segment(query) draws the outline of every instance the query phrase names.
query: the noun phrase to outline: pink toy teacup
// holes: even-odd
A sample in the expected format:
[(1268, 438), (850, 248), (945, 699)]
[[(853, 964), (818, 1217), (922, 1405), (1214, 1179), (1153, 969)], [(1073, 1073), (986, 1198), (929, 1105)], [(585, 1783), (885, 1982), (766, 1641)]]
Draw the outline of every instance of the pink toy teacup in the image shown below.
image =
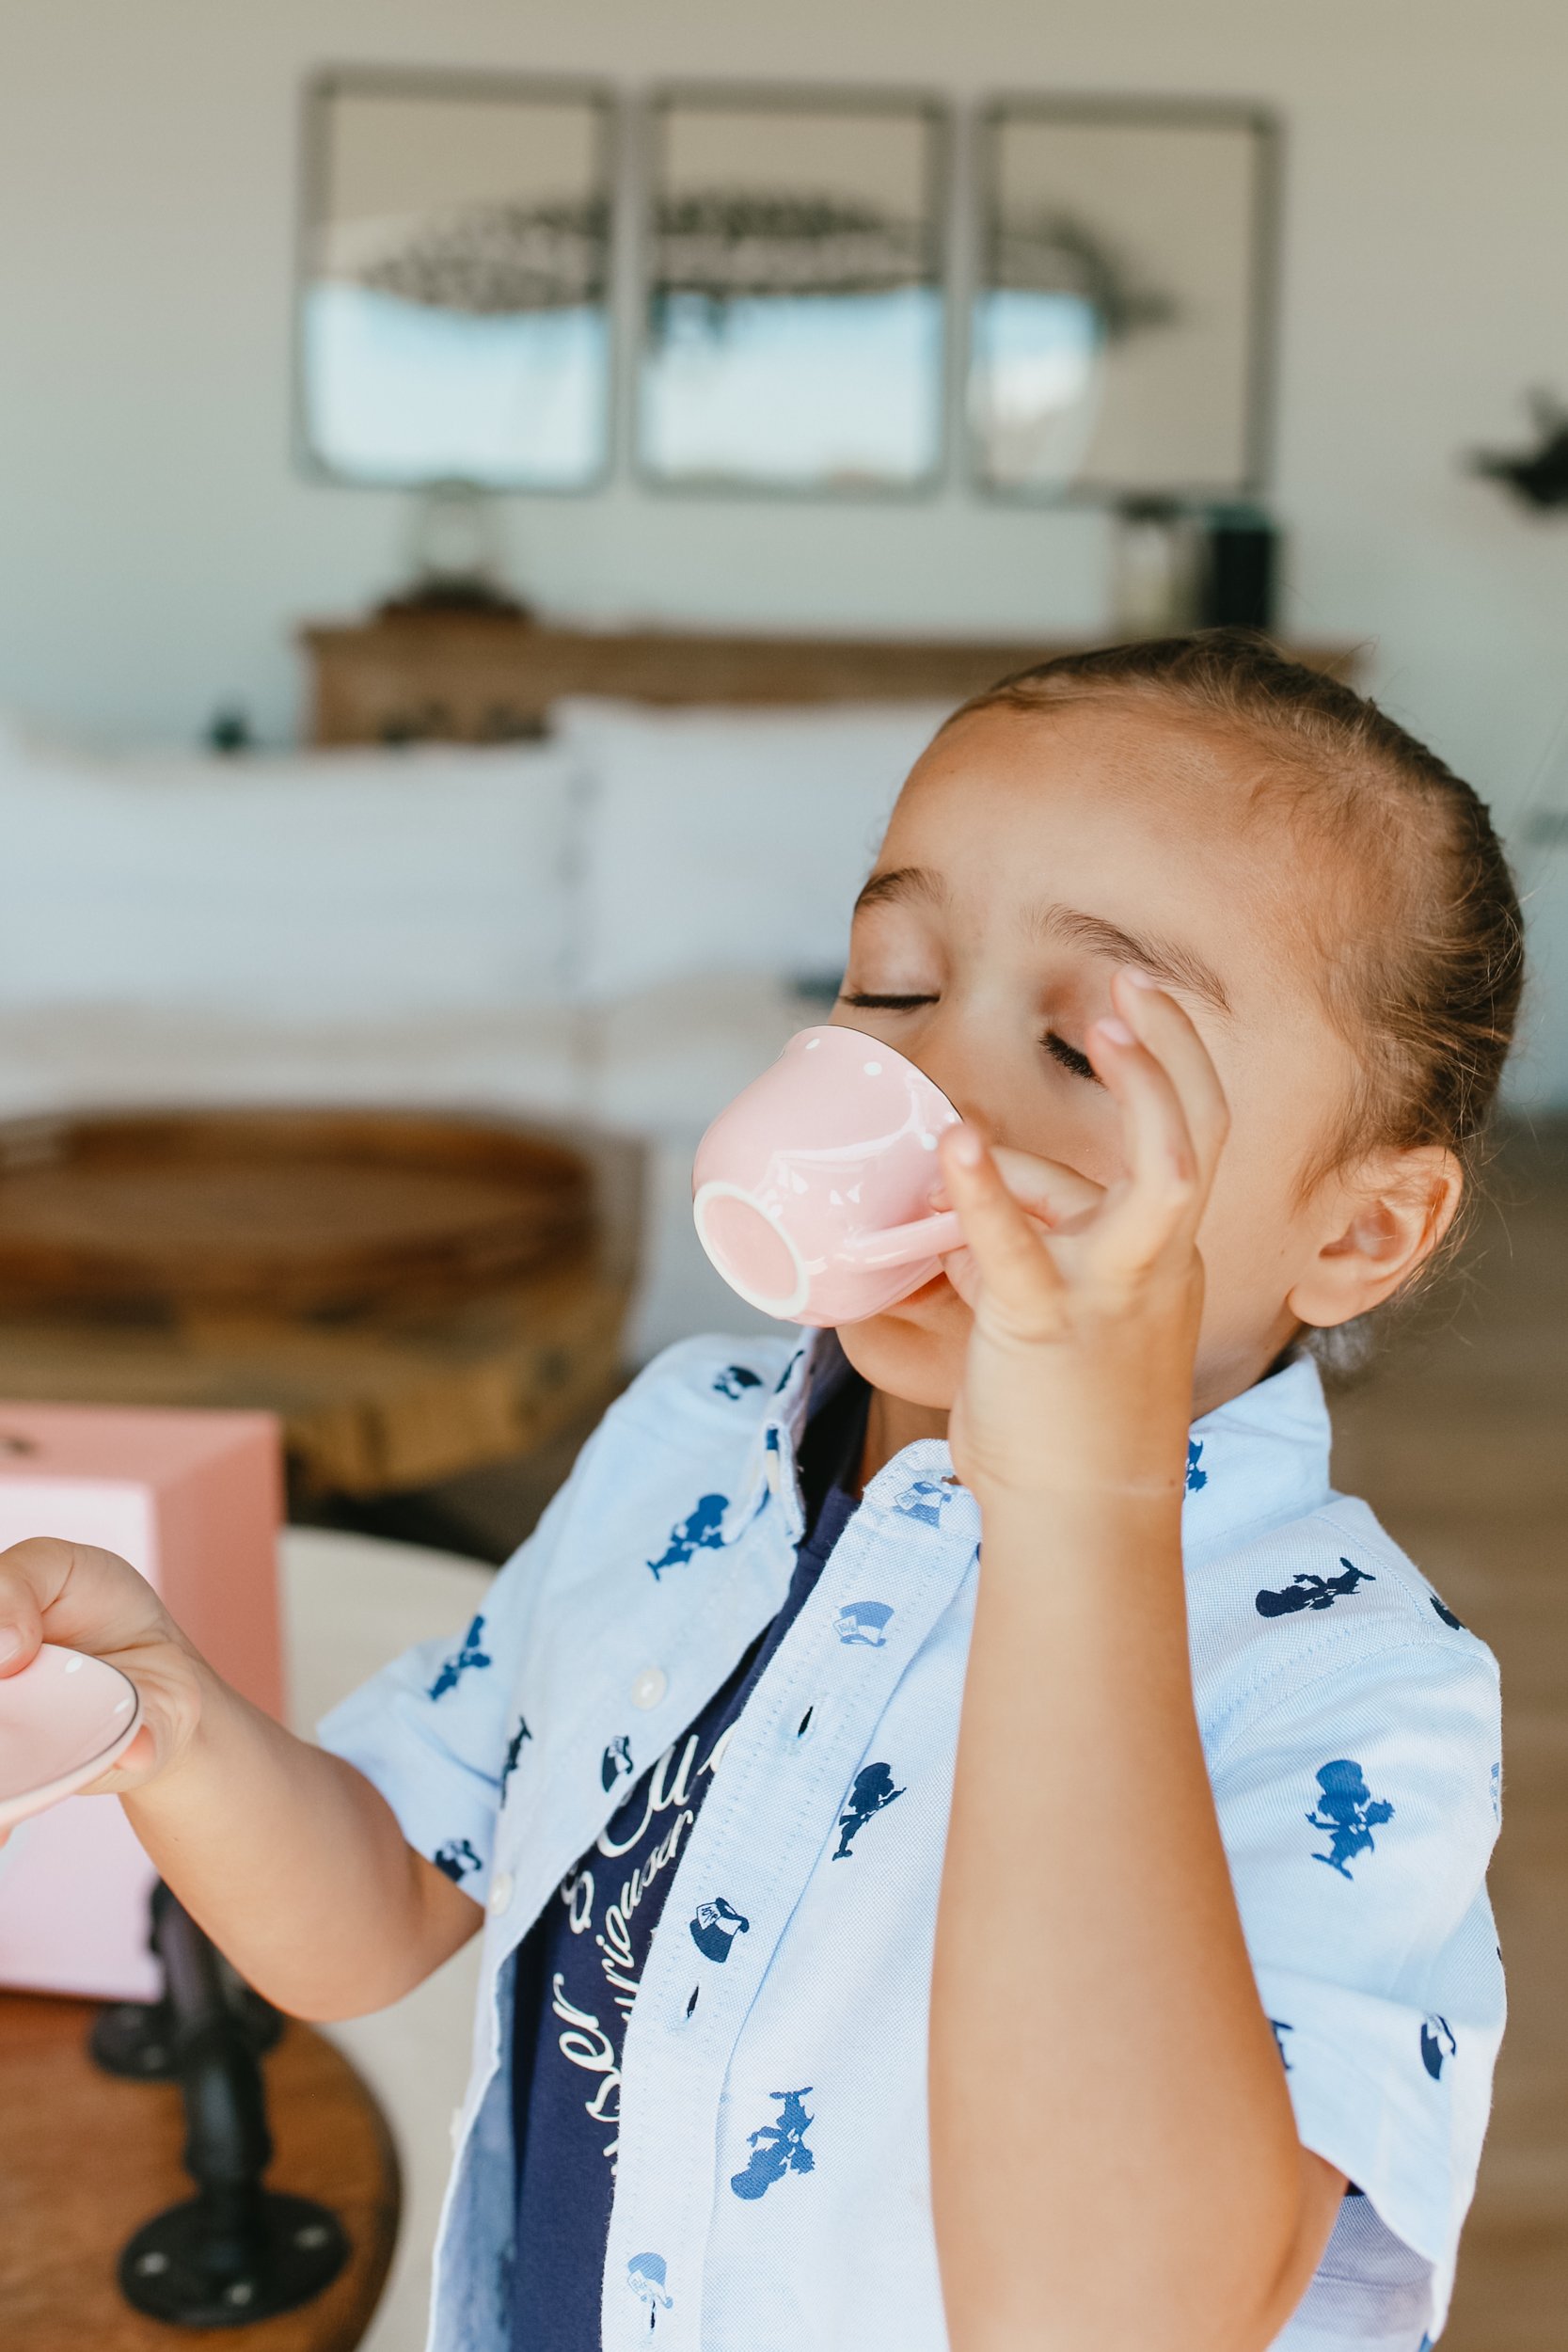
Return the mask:
[(956, 1215), (931, 1209), (940, 1183), (937, 1138), (960, 1117), (942, 1090), (907, 1057), (861, 1030), (820, 1025), (796, 1034), (772, 1065), (713, 1120), (697, 1150), (693, 1177), (693, 1215), (704, 1249), (725, 1280), (747, 1303), (781, 1319), (813, 1327), (834, 1327), (875, 1316), (931, 1279), (962, 1238)]

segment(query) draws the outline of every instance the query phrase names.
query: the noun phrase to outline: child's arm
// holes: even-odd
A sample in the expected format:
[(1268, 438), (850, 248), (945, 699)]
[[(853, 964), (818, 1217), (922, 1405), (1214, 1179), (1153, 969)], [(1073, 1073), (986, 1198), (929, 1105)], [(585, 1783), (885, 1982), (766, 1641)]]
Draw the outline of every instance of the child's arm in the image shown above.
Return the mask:
[(353, 1766), (293, 1737), (223, 1684), (185, 1641), (149, 1585), (122, 1559), (93, 1548), (39, 1539), (0, 1553), (0, 1676), (19, 1671), (44, 1639), (103, 1657), (133, 1677), (142, 1694), (144, 1724), (125, 1756), (93, 1788), (121, 1795), (135, 1832), (168, 1884), (238, 1969), (265, 1996), (295, 2014), (320, 2019), (363, 2012), (393, 2002), (457, 1949), (481, 1923), (480, 1908), (409, 1846), (385, 1800)]
[(1172, 999), (1118, 979), (1116, 1001), (1135, 1037), (1090, 1037), (1094, 1064), (1123, 1109), (1131, 1173), (1072, 1241), (1044, 1247), (974, 1136), (958, 1130), (943, 1152), (948, 1189), (970, 1244), (974, 1334), (951, 1428), (955, 1466), (982, 1507), (982, 1565), (939, 1919), (931, 2018), (932, 2187), (949, 2328), (958, 2351), (1264, 2352), (1305, 2291), (1337, 2217), (1344, 2177), (1304, 2149), (1243, 1935), (1195, 1717), (1184, 1609), (1180, 1518), (1203, 1274), (1194, 1239), (1226, 1128), (1225, 1104), (1204, 1047)]

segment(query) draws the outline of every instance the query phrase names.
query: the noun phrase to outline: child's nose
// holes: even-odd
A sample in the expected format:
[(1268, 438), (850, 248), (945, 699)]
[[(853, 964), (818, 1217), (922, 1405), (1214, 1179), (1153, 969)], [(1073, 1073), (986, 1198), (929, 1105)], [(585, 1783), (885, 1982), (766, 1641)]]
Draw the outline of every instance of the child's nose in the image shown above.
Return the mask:
[(974, 1121), (991, 1141), (1005, 1140), (1007, 1121), (1003, 1089), (988, 1083), (976, 1068), (974, 1053), (945, 1048), (933, 1040), (933, 1050), (924, 1048), (915, 1058), (927, 1076), (936, 1084), (966, 1122)]
[(976, 1123), (991, 1142), (1012, 1142), (1018, 1132), (1018, 1068), (1009, 1068), (1003, 1037), (1011, 1031), (1006, 1009), (994, 1003), (946, 998), (921, 1021), (918, 1036), (902, 1049), (945, 1095), (963, 1120)]

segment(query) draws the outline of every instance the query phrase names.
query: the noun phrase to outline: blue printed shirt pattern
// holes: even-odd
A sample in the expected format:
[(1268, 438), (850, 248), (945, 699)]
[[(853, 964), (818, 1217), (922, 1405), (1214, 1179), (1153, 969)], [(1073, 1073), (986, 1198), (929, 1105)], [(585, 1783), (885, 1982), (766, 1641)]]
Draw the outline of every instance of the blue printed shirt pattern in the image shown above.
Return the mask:
[[(978, 1564), (979, 1513), (939, 1441), (920, 1440), (879, 1471), (747, 1703), (678, 1863), (628, 2025), (622, 2061), (617, 2184), (601, 2295), (606, 2352), (784, 2352), (808, 2341), (879, 2352), (946, 2352), (928, 2185), (926, 2051), (932, 1943)], [(1243, 1926), (1304, 2140), (1358, 2185), (1279, 2352), (1413, 2352), (1441, 2327), (1485, 2126), (1504, 1994), (1483, 1874), (1497, 1830), (1499, 1740), (1496, 1665), (1360, 1503), (1331, 1489), (1328, 1421), (1315, 1368), (1300, 1359), (1194, 1425), (1182, 1524), (1197, 1718)], [(443, 2352), (505, 2352), (512, 2340), (512, 1982), (521, 1938), (641, 1775), (729, 1677), (785, 1598), (802, 1523), (794, 1454), (829, 1338), (682, 1343), (648, 1369), (611, 1409), (531, 1539), (498, 1578), (482, 1620), (401, 1659), (328, 1717), (321, 1736), (383, 1790), (410, 1841), (486, 1907), (474, 2059), (437, 2252), (432, 2341)], [(741, 1938), (712, 1910), (712, 1953), (684, 1927), (721, 1899), (748, 1922)], [(1071, 1795), (1093, 1804), (1092, 1756)]]

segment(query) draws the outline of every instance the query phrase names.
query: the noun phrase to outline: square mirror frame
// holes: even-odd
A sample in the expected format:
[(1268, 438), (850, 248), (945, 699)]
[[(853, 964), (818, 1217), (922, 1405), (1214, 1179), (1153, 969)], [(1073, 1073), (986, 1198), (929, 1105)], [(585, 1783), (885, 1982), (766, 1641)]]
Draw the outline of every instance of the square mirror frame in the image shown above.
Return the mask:
[(314, 240), (326, 216), (331, 173), (331, 109), (343, 96), (539, 105), (561, 103), (591, 110), (595, 121), (593, 192), (605, 205), (608, 227), (604, 277), (605, 359), (599, 394), (602, 409), (599, 463), (568, 484), (528, 477), (481, 482), (480, 490), (544, 497), (581, 497), (602, 489), (616, 469), (620, 375), (620, 341), (615, 296), (624, 104), (613, 85), (587, 78), (397, 67), (342, 66), (325, 68), (309, 77), (304, 87), (297, 238), (293, 293), (293, 437), (297, 465), (312, 479), (340, 487), (410, 491), (445, 486), (458, 477), (444, 473), (424, 478), (344, 470), (316, 448), (310, 423), (305, 310), (312, 277)]
[[(1145, 500), (1196, 503), (1244, 501), (1265, 490), (1272, 461), (1281, 195), (1281, 127), (1275, 114), (1245, 103), (1040, 94), (995, 98), (979, 108), (973, 128), (971, 180), (974, 204), (973, 280), (964, 302), (964, 349), (959, 397), (966, 485), (987, 500), (1013, 505), (1116, 504)], [(1010, 121), (1135, 130), (1245, 133), (1252, 142), (1247, 195), (1243, 417), (1234, 468), (1222, 477), (1200, 480), (1149, 473), (1119, 479), (1084, 474), (1037, 485), (1002, 483), (987, 472), (974, 418), (979, 306), (993, 279), (992, 255), (998, 231), (1001, 140)]]
[[(827, 86), (685, 81), (661, 85), (649, 92), (641, 111), (641, 167), (638, 195), (638, 255), (635, 353), (628, 372), (632, 468), (638, 485), (664, 497), (905, 503), (933, 498), (948, 487), (954, 446), (953, 415), (954, 292), (952, 268), (953, 104), (928, 89), (840, 84)], [(820, 113), (826, 117), (897, 116), (919, 127), (924, 135), (922, 220), (930, 239), (928, 282), (941, 309), (933, 358), (935, 423), (929, 462), (918, 474), (900, 478), (782, 482), (738, 473), (676, 474), (651, 465), (646, 454), (642, 405), (650, 349), (649, 318), (657, 285), (657, 245), (663, 125), (679, 109), (742, 112)]]

